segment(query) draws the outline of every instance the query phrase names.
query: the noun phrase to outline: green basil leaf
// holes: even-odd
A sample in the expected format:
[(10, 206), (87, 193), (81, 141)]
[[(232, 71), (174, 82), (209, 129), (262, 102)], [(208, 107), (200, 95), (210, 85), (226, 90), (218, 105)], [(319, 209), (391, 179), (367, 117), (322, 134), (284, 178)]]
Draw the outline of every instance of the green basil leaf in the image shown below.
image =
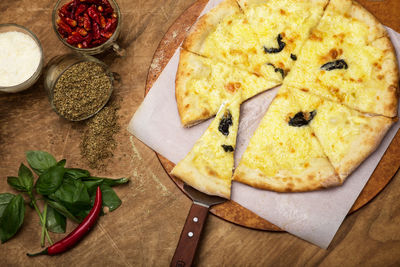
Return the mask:
[(68, 178), (65, 178), (61, 186), (55, 192), (48, 197), (52, 199), (62, 203), (71, 213), (75, 215), (81, 210), (86, 210), (91, 208), (91, 204), (89, 195), (85, 186), (80, 180), (76, 180)]
[(13, 188), (19, 191), (25, 192), (28, 191), (25, 187), (26, 186), (22, 185), (20, 179), (17, 178), (19, 177), (15, 177), (9, 176), (11, 177), (7, 177), (7, 183)]
[(128, 178), (110, 179), (111, 178), (94, 177), (87, 177), (89, 178), (84, 178), (81, 180), (86, 181), (92, 181), (103, 180), (103, 184), (105, 185), (112, 186), (124, 184), (130, 181), (129, 180)]
[(64, 167), (66, 163), (66, 159), (62, 159), (64, 160), (60, 160), (59, 163), (58, 161), (56, 165), (59, 166), (60, 166)]
[(95, 195), (97, 187), (103, 183), (103, 179), (97, 179), (99, 180), (95, 180), (83, 181), (83, 182), (87, 189), (90, 196)]
[(50, 206), (48, 206), (47, 209), (47, 218), (46, 225), (48, 230), (55, 233), (65, 233), (66, 229), (66, 217), (57, 211), (57, 210)]
[(100, 186), (102, 193), (102, 202), (103, 206), (107, 206), (108, 207), (110, 211), (112, 211), (116, 209), (120, 206), (122, 202), (115, 192), (110, 186), (104, 184)]
[(22, 163), (21, 163), (18, 174), (21, 185), (22, 185), (25, 187), (26, 191), (31, 191), (33, 187), (33, 181), (34, 179), (32, 171), (28, 168)]
[(5, 242), (15, 235), (23, 223), (25, 211), (24, 200), (21, 195), (16, 195), (18, 196), (13, 197), (4, 210), (1, 218), (0, 219), (0, 236), (1, 244)]
[(46, 152), (42, 151), (27, 151), (26, 153), (26, 157), (29, 164), (32, 169), (39, 175), (40, 175), (46, 171), (44, 170), (46, 170), (53, 166), (57, 164), (57, 162), (55, 158), (50, 154)]
[(82, 221), (80, 220), (73, 215), (64, 205), (58, 202), (50, 200), (47, 201), (49, 207), (50, 206), (59, 212), (61, 214), (73, 221), (78, 223)]
[(45, 195), (49, 195), (55, 192), (61, 185), (63, 181), (64, 171), (65, 173), (65, 169), (64, 167), (55, 165), (46, 170), (45, 172), (40, 175), (36, 183), (36, 191), (40, 194)]
[(64, 177), (69, 178), (75, 179), (79, 179), (87, 177), (90, 177), (90, 175), (89, 171), (81, 169), (75, 168), (66, 168), (66, 173), (65, 171)]
[(14, 194), (7, 193), (4, 193), (0, 194), (0, 218), (2, 217), (4, 210), (7, 206), (9, 203), (15, 196)]

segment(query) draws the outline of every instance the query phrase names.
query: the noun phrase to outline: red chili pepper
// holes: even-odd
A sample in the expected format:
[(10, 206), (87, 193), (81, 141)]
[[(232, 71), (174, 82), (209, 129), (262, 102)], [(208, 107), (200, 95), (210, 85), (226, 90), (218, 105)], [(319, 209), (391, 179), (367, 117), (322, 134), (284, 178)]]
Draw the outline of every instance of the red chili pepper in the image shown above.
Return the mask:
[(87, 12), (90, 17), (98, 24), (100, 25), (101, 24), (100, 17), (95, 6), (96, 5), (92, 5), (92, 6), (88, 8)]
[(100, 32), (101, 36), (106, 37), (104, 38), (108, 39), (114, 34), (111, 32), (106, 32), (102, 31)]
[(110, 29), (112, 25), (112, 19), (108, 18), (107, 21), (106, 26), (104, 28), (105, 33), (106, 32), (110, 31)]
[(75, 12), (75, 16), (77, 17), (82, 13), (85, 11), (86, 11), (87, 7), (86, 5), (82, 4), (80, 4), (76, 10)]
[(28, 256), (47, 255), (54, 255), (62, 253), (66, 251), (72, 247), (84, 237), (95, 224), (99, 216), (102, 206), (102, 194), (99, 186), (97, 188), (95, 201), (93, 207), (90, 212), (85, 218), (80, 225), (67, 236), (63, 239), (57, 242), (51, 246), (42, 251), (38, 253), (32, 254), (27, 253)]
[(86, 12), (84, 15), (84, 17), (83, 24), (85, 29), (88, 31), (90, 31), (92, 27), (91, 25), (91, 21), (89, 16)]
[(70, 34), (72, 33), (72, 29), (64, 22), (60, 19), (61, 20), (57, 21), (58, 26), (69, 34)]
[(108, 14), (109, 13), (113, 13), (114, 10), (113, 9), (111, 5), (108, 0), (103, 0), (101, 1), (104, 7), (104, 12)]
[(65, 20), (70, 26), (75, 27), (77, 26), (77, 21), (69, 18), (67, 18), (69, 17), (65, 18)]
[(93, 22), (92, 26), (93, 34), (93, 38), (95, 39), (99, 39), (100, 37), (100, 30), (99, 25), (95, 22)]
[(70, 2), (64, 5), (60, 8), (59, 13), (60, 15), (60, 13), (67, 17), (70, 17), (71, 19), (71, 12), (73, 4), (73, 2)]
[(101, 24), (100, 23), (101, 28), (105, 28), (107, 23), (105, 18), (103, 17), (105, 16), (100, 16), (100, 20)]

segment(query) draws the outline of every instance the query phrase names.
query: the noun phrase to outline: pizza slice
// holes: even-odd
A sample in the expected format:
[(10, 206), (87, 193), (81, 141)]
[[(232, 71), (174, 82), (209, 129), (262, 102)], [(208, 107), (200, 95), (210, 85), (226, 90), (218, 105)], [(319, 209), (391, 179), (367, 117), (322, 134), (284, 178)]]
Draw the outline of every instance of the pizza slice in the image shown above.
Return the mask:
[(203, 16), (194, 24), (184, 42), (182, 47), (189, 51), (212, 59), (216, 59), (223, 62), (259, 75), (267, 79), (281, 82), (283, 78), (280, 72), (275, 71), (275, 68), (258, 59), (262, 51), (257, 49), (258, 37), (250, 26), (247, 18), (235, 0), (224, 0), (212, 10)]
[(303, 44), (308, 37), (311, 31), (318, 23), (329, 0), (237, 0), (240, 6), (246, 15), (248, 23), (257, 36), (255, 46), (257, 53), (253, 61), (260, 65), (264, 64), (267, 67), (271, 67), (282, 75), (282, 78), (287, 74), (295, 62)]
[(236, 140), (238, 128), (241, 98), (241, 92), (239, 89), (235, 94), (230, 101), (223, 104), (215, 118), (202, 136), (195, 144), (192, 149), (183, 160), (178, 163), (171, 172), (172, 175), (180, 179), (189, 185), (207, 194), (219, 196), (230, 199), (232, 171), (234, 166), (234, 152), (236, 145)]
[(383, 27), (370, 13), (354, 2), (347, 0), (331, 0), (318, 26), (304, 45), (296, 63), (287, 77), (285, 83), (298, 89), (308, 90), (315, 94), (346, 105), (362, 112), (393, 117), (397, 114), (398, 99), (397, 95), (398, 87), (398, 71), (394, 49)]
[(218, 109), (224, 100), (227, 100), (233, 97), (237, 91), (242, 90), (242, 99), (245, 100), (265, 90), (278, 85), (280, 83), (267, 80), (262, 77), (217, 61), (206, 58), (182, 49), (176, 78), (176, 86), (175, 91), (178, 109), (182, 124), (186, 127), (188, 127), (209, 118), (217, 113)]
[(286, 192), (309, 191), (338, 185), (342, 183), (324, 152), (308, 123), (313, 120), (314, 114), (315, 113), (303, 110), (297, 103), (293, 95), (283, 86), (280, 90), (268, 109), (259, 126), (252, 137), (246, 150), (243, 155), (239, 164), (234, 173), (233, 179), (251, 186), (264, 189), (281, 192)]
[(373, 116), (361, 113), (346, 106), (296, 89), (290, 89), (303, 110), (314, 113), (314, 118), (309, 124), (319, 141), (325, 153), (339, 175), (342, 181), (362, 162), (375, 150), (394, 121), (393, 119), (382, 116)]

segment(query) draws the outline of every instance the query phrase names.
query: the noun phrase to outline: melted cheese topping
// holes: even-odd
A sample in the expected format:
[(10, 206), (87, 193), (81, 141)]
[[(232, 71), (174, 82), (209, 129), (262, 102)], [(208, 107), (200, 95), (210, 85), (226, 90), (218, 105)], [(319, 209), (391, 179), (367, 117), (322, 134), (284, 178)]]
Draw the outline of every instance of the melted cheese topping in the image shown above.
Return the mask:
[[(358, 110), (369, 113), (384, 114), (384, 103), (378, 103), (386, 99), (383, 95), (390, 85), (386, 79), (383, 79), (384, 75), (382, 68), (379, 62), (383, 62), (385, 55), (384, 51), (367, 43), (368, 39), (368, 29), (366, 25), (351, 17), (332, 12), (326, 12), (316, 30), (311, 34), (310, 38), (305, 44), (299, 57), (298, 61), (285, 81), (286, 83), (299, 89), (306, 89), (314, 93), (327, 98), (347, 105)], [(348, 69), (337, 69), (329, 71), (322, 70), (321, 66), (325, 64), (340, 59), (344, 60), (348, 64)]]
[(181, 115), (194, 120), (200, 116), (202, 111), (206, 112), (209, 117), (216, 113), (223, 101), (231, 98), (235, 92), (242, 90), (243, 100), (247, 99), (266, 89), (276, 86), (277, 84), (251, 73), (232, 67), (220, 62), (211, 60), (188, 52), (184, 56), (190, 58), (185, 66), (186, 74), (181, 74), (185, 79), (184, 87), (186, 94), (181, 103), (185, 109), (185, 114)]
[(266, 175), (270, 177), (274, 177), (282, 170), (288, 171), (294, 175), (303, 173), (305, 169), (311, 165), (313, 160), (318, 159), (322, 159), (327, 160), (318, 142), (314, 136), (309, 126), (295, 127), (289, 126), (288, 121), (302, 109), (298, 106), (293, 97), (286, 91), (281, 91), (273, 101), (252, 138), (240, 162), (239, 169), (242, 164), (253, 169), (259, 170)]
[[(278, 0), (274, 1), (263, 1), (252, 4), (241, 3), (248, 19), (249, 23), (257, 36), (257, 56), (251, 59), (260, 64), (271, 63), (275, 66), (285, 70), (287, 73), (295, 61), (291, 58), (291, 54), (297, 56), (304, 42), (309, 35), (311, 29), (315, 27), (323, 13), (323, 9), (327, 2), (326, 0), (317, 1), (301, 0), (297, 1), (289, 0)], [(272, 48), (278, 47), (277, 38), (278, 34), (281, 34), (282, 40), (285, 44), (284, 49), (278, 53), (265, 53), (263, 47)]]
[[(342, 164), (347, 164), (347, 157), (354, 155), (350, 160), (354, 161), (358, 156), (354, 154), (356, 149), (360, 153), (364, 153), (368, 154), (374, 147), (375, 136), (380, 136), (380, 131), (386, 131), (383, 129), (373, 129), (378, 125), (384, 128), (392, 123), (390, 119), (382, 116), (368, 116), (347, 107), (341, 104), (330, 101), (317, 96), (306, 93), (295, 89), (290, 89), (304, 111), (316, 111), (316, 115), (309, 124), (315, 133), (322, 146), (325, 153), (328, 157), (335, 168), (341, 173), (340, 169)], [(368, 147), (367, 151), (360, 148), (359, 145)], [(368, 136), (370, 137), (365, 139), (362, 138)]]
[(246, 17), (243, 13), (239, 12), (235, 14), (227, 17), (217, 26), (213, 32), (208, 35), (204, 42), (200, 53), (210, 58), (214, 58), (231, 65), (256, 73), (276, 82), (282, 81), (280, 74), (275, 72), (274, 68), (264, 65), (265, 62), (259, 62), (258, 58), (261, 52), (261, 49), (258, 44), (259, 43), (258, 38), (250, 26)]
[[(232, 102), (226, 105), (220, 110), (215, 118), (203, 135), (195, 144), (191, 151), (188, 155), (186, 160), (191, 161), (192, 165), (202, 174), (206, 176), (214, 176), (221, 179), (230, 181), (234, 164), (234, 152), (225, 151), (222, 145), (232, 146), (234, 149), (236, 145), (236, 139), (239, 120), (239, 113), (241, 98), (240, 92), (235, 94)], [(229, 134), (227, 135), (222, 134), (218, 129), (222, 118), (226, 113), (230, 113), (232, 117), (232, 124), (229, 128)]]
[(317, 96), (312, 95), (293, 89), (292, 91), (295, 95), (298, 102), (304, 111), (316, 111), (316, 115), (310, 123), (311, 128), (313, 129), (325, 152), (335, 167), (339, 166), (342, 159), (351, 152), (353, 142), (362, 134), (362, 129), (365, 129), (368, 124), (371, 117), (367, 117), (356, 111), (348, 108), (346, 106), (323, 99)]

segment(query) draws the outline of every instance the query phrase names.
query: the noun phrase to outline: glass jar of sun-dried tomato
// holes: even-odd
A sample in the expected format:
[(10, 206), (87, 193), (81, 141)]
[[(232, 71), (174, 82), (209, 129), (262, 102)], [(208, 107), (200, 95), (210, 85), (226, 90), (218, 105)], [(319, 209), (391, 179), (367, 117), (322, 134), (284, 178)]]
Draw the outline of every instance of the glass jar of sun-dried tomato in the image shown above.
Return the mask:
[(52, 22), (54, 31), (63, 44), (76, 52), (88, 55), (100, 54), (111, 47), (118, 55), (122, 56), (126, 53), (116, 42), (121, 30), (122, 16), (118, 5), (115, 0), (58, 0), (52, 12)]

